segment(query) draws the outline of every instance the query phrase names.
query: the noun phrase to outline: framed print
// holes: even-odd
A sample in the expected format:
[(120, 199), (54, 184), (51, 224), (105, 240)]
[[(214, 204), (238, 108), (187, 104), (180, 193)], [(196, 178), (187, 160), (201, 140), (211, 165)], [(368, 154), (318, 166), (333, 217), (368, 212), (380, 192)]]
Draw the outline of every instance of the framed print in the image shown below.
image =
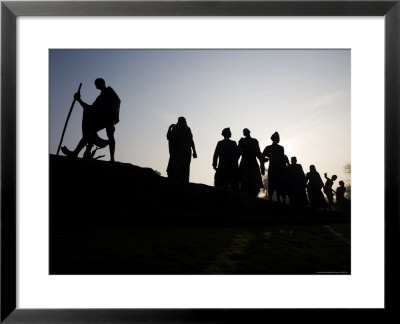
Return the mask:
[(1, 90), (1, 322), (232, 322), (289, 310), (305, 316), (319, 308), (341, 317), (331, 309), (376, 309), (372, 316), (385, 316), (396, 309), (394, 294), (398, 287), (396, 256), (399, 244), (398, 175), (399, 1), (128, 1), (124, 2), (4, 1), (1, 7)]

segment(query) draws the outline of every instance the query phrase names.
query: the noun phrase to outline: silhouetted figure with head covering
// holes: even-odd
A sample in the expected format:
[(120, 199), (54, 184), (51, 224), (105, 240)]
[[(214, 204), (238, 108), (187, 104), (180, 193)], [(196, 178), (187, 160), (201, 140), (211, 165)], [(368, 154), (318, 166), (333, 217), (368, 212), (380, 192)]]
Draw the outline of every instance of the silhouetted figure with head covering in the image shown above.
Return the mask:
[(221, 132), (224, 139), (218, 142), (213, 156), (213, 167), (216, 171), (214, 179), (215, 187), (221, 187), (235, 191), (238, 189), (238, 158), (239, 158), (237, 145), (235, 141), (230, 140), (231, 136), (230, 128), (226, 128)]
[(326, 181), (324, 187), (324, 192), (326, 196), (328, 199), (328, 204), (331, 209), (334, 209), (335, 205), (333, 200), (333, 196), (334, 190), (332, 189), (334, 181), (338, 178), (336, 177), (338, 176), (334, 175), (330, 179), (327, 175), (327, 173), (324, 173), (324, 174)]
[(275, 190), (277, 195), (278, 201), (280, 201), (280, 197), (284, 198), (283, 199), (282, 203), (285, 203), (286, 193), (287, 166), (289, 163), (287, 156), (284, 153), (284, 147), (278, 144), (280, 141), (280, 135), (276, 132), (270, 137), (273, 143), (265, 148), (263, 152), (263, 156), (268, 158), (269, 162), (268, 175), (268, 192), (269, 198), (271, 201)]
[(292, 204), (304, 206), (308, 204), (308, 202), (305, 190), (306, 190), (306, 178), (303, 170), (301, 165), (297, 164), (297, 160), (296, 156), (291, 158), (291, 163), (288, 167), (288, 172), (287, 185), (290, 202)]
[[(262, 155), (259, 146), (257, 139), (251, 137), (249, 129), (245, 128), (243, 131), (244, 138), (240, 138), (238, 146), (239, 154), (241, 158), (239, 169), (240, 177), (240, 190), (255, 196), (259, 193), (260, 189), (264, 187), (263, 186), (261, 175), (265, 173)], [(256, 162), (258, 158), (260, 165)]]
[(336, 208), (339, 210), (346, 210), (346, 211), (350, 210), (350, 201), (346, 198), (344, 196), (346, 189), (343, 181), (339, 181), (339, 187), (337, 187), (336, 192)]
[(321, 178), (314, 165), (310, 165), (310, 172), (308, 172), (306, 176), (307, 186), (307, 191), (310, 204), (313, 207), (324, 208), (328, 207), (325, 199), (321, 190), (324, 186), (323, 182)]
[[(99, 96), (98, 96), (91, 106), (81, 100), (80, 92), (75, 93), (74, 99), (80, 103), (83, 109), (82, 130), (83, 136), (74, 151), (71, 152), (65, 145), (61, 148), (63, 153), (68, 156), (77, 157), (81, 150), (87, 145), (87, 148), (84, 157), (89, 157), (91, 153), (91, 148), (95, 145), (99, 147), (105, 147), (108, 143), (110, 151), (110, 160), (114, 162), (115, 144), (115, 140), (114, 136), (115, 130), (115, 126), (119, 121), (120, 100), (118, 96), (111, 87), (107, 87), (104, 79), (99, 78), (94, 81), (96, 89), (101, 91)], [(97, 132), (105, 128), (106, 130), (108, 141), (102, 140), (97, 134)]]
[(169, 142), (169, 150), (170, 156), (167, 169), (168, 177), (169, 178), (179, 182), (185, 183), (189, 182), (190, 169), (191, 157), (197, 158), (197, 155), (191, 129), (187, 125), (186, 119), (183, 117), (179, 117), (177, 124), (171, 124), (166, 135)]

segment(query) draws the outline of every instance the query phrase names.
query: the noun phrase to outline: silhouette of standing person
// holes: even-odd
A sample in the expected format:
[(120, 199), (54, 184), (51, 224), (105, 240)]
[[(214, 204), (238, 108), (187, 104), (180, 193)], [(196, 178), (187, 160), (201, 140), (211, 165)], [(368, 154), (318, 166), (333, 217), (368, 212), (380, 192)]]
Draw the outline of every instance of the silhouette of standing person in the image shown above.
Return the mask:
[(324, 192), (326, 196), (328, 199), (328, 204), (331, 209), (334, 209), (335, 205), (333, 200), (333, 196), (334, 190), (332, 189), (334, 181), (338, 178), (336, 177), (338, 176), (334, 175), (330, 179), (327, 175), (327, 173), (324, 173), (324, 174), (326, 181), (324, 187)]
[[(257, 139), (251, 137), (249, 129), (245, 128), (243, 131), (244, 138), (240, 138), (238, 146), (239, 154), (241, 158), (239, 169), (240, 175), (240, 187), (241, 191), (248, 193), (255, 196), (259, 193), (260, 189), (264, 187), (263, 186), (261, 175), (265, 173), (263, 159)], [(258, 158), (260, 165), (256, 162)]]
[(169, 142), (169, 150), (170, 156), (167, 169), (168, 177), (169, 178), (179, 182), (185, 183), (189, 182), (190, 169), (191, 157), (197, 158), (197, 155), (191, 129), (187, 125), (186, 119), (183, 117), (179, 117), (177, 124), (171, 124), (166, 135)]
[(283, 203), (285, 202), (286, 192), (285, 193), (287, 170), (287, 166), (289, 163), (287, 156), (284, 153), (284, 147), (278, 144), (280, 141), (280, 135), (276, 132), (270, 137), (273, 143), (265, 148), (263, 152), (263, 157), (267, 157), (269, 159), (268, 178), (268, 192), (269, 198), (271, 201), (275, 190), (277, 195), (278, 201), (280, 201), (280, 197), (284, 198), (283, 199)]
[(321, 178), (314, 165), (310, 165), (310, 172), (308, 172), (306, 176), (307, 190), (309, 201), (311, 206), (313, 207), (326, 208), (327, 206), (325, 199), (321, 190), (324, 186), (323, 182)]
[[(77, 157), (81, 150), (87, 145), (90, 147), (94, 143), (100, 147), (105, 147), (108, 143), (110, 152), (110, 160), (114, 162), (115, 144), (115, 140), (114, 136), (115, 130), (115, 126), (119, 121), (120, 100), (118, 96), (111, 87), (107, 87), (103, 78), (97, 78), (94, 83), (96, 88), (101, 91), (99, 96), (98, 96), (91, 106), (81, 100), (80, 92), (75, 93), (74, 99), (79, 102), (83, 109), (82, 130), (83, 136), (74, 151), (70, 151), (65, 145), (61, 149), (64, 154), (68, 156)], [(108, 139), (106, 143), (98, 137), (97, 132), (105, 128)]]
[(224, 139), (218, 142), (213, 156), (213, 167), (216, 171), (214, 179), (215, 181), (215, 187), (221, 187), (235, 191), (237, 190), (238, 180), (238, 158), (239, 158), (237, 145), (235, 141), (230, 140), (231, 136), (230, 128), (226, 128), (221, 132)]
[(308, 202), (305, 190), (306, 188), (306, 178), (302, 167), (299, 163), (298, 165), (296, 156), (291, 158), (291, 163), (288, 167), (288, 179), (287, 177), (288, 192), (290, 203), (303, 206), (308, 204)]
[(346, 189), (343, 181), (339, 181), (339, 187), (337, 187), (336, 192), (336, 208), (339, 210), (349, 210), (350, 205), (350, 201), (346, 198), (344, 196)]

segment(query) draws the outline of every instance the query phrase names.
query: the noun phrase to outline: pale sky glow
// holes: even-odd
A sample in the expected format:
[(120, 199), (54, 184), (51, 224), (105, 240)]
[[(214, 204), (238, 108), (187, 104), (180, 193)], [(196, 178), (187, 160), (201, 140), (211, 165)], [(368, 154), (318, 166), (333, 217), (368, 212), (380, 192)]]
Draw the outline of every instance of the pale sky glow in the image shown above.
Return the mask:
[[(153, 168), (165, 176), (169, 156), (166, 134), (169, 125), (176, 122), (179, 116), (185, 116), (192, 131), (198, 155), (197, 159), (192, 160), (190, 182), (213, 185), (212, 157), (217, 142), (222, 139), (221, 132), (224, 127), (231, 127), (232, 140), (238, 141), (242, 136), (242, 128), (250, 128), (252, 137), (258, 139), (261, 150), (271, 143), (270, 138), (273, 132), (278, 131), (287, 157), (296, 156), (306, 173), (310, 164), (315, 164), (319, 173), (338, 174), (338, 180), (348, 180), (343, 171), (343, 165), (351, 162), (350, 134), (350, 50), (50, 50), (50, 153), (55, 155), (68, 111), (79, 83), (83, 83), (81, 94), (84, 101), (91, 104), (99, 93), (92, 82), (100, 76), (116, 91), (121, 100), (120, 121), (116, 128), (116, 160), (140, 166)], [(81, 137), (82, 107), (76, 103), (65, 135), (64, 145), (73, 150)], [(99, 151), (108, 158), (108, 148)], [(106, 137), (103, 130), (101, 136)]]

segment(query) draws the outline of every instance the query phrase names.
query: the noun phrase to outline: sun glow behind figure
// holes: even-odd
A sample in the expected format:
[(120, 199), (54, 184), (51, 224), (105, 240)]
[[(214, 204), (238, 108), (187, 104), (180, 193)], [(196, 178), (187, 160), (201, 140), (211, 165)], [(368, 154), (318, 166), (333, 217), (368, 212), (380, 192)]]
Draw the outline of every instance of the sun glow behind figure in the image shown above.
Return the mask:
[[(69, 107), (79, 83), (83, 83), (81, 94), (84, 101), (92, 103), (99, 94), (93, 83), (96, 78), (101, 77), (115, 90), (121, 99), (120, 121), (116, 127), (116, 160), (155, 169), (165, 176), (169, 156), (166, 135), (169, 125), (177, 122), (178, 117), (184, 116), (193, 134), (198, 156), (191, 164), (190, 182), (213, 184), (212, 156), (217, 142), (222, 139), (221, 132), (223, 128), (230, 127), (233, 141), (239, 142), (243, 128), (249, 128), (253, 137), (258, 139), (261, 150), (272, 143), (270, 138), (273, 132), (278, 131), (288, 159), (295, 155), (306, 173), (310, 165), (315, 163), (318, 173), (338, 174), (338, 180), (349, 181), (344, 171), (344, 164), (351, 163), (350, 148), (350, 50), (50, 50), (50, 153), (55, 154)], [(82, 109), (77, 105), (74, 109), (64, 140), (66, 146), (73, 148), (81, 136)], [(101, 151), (108, 160), (108, 148)], [(99, 133), (105, 139), (105, 131)]]

